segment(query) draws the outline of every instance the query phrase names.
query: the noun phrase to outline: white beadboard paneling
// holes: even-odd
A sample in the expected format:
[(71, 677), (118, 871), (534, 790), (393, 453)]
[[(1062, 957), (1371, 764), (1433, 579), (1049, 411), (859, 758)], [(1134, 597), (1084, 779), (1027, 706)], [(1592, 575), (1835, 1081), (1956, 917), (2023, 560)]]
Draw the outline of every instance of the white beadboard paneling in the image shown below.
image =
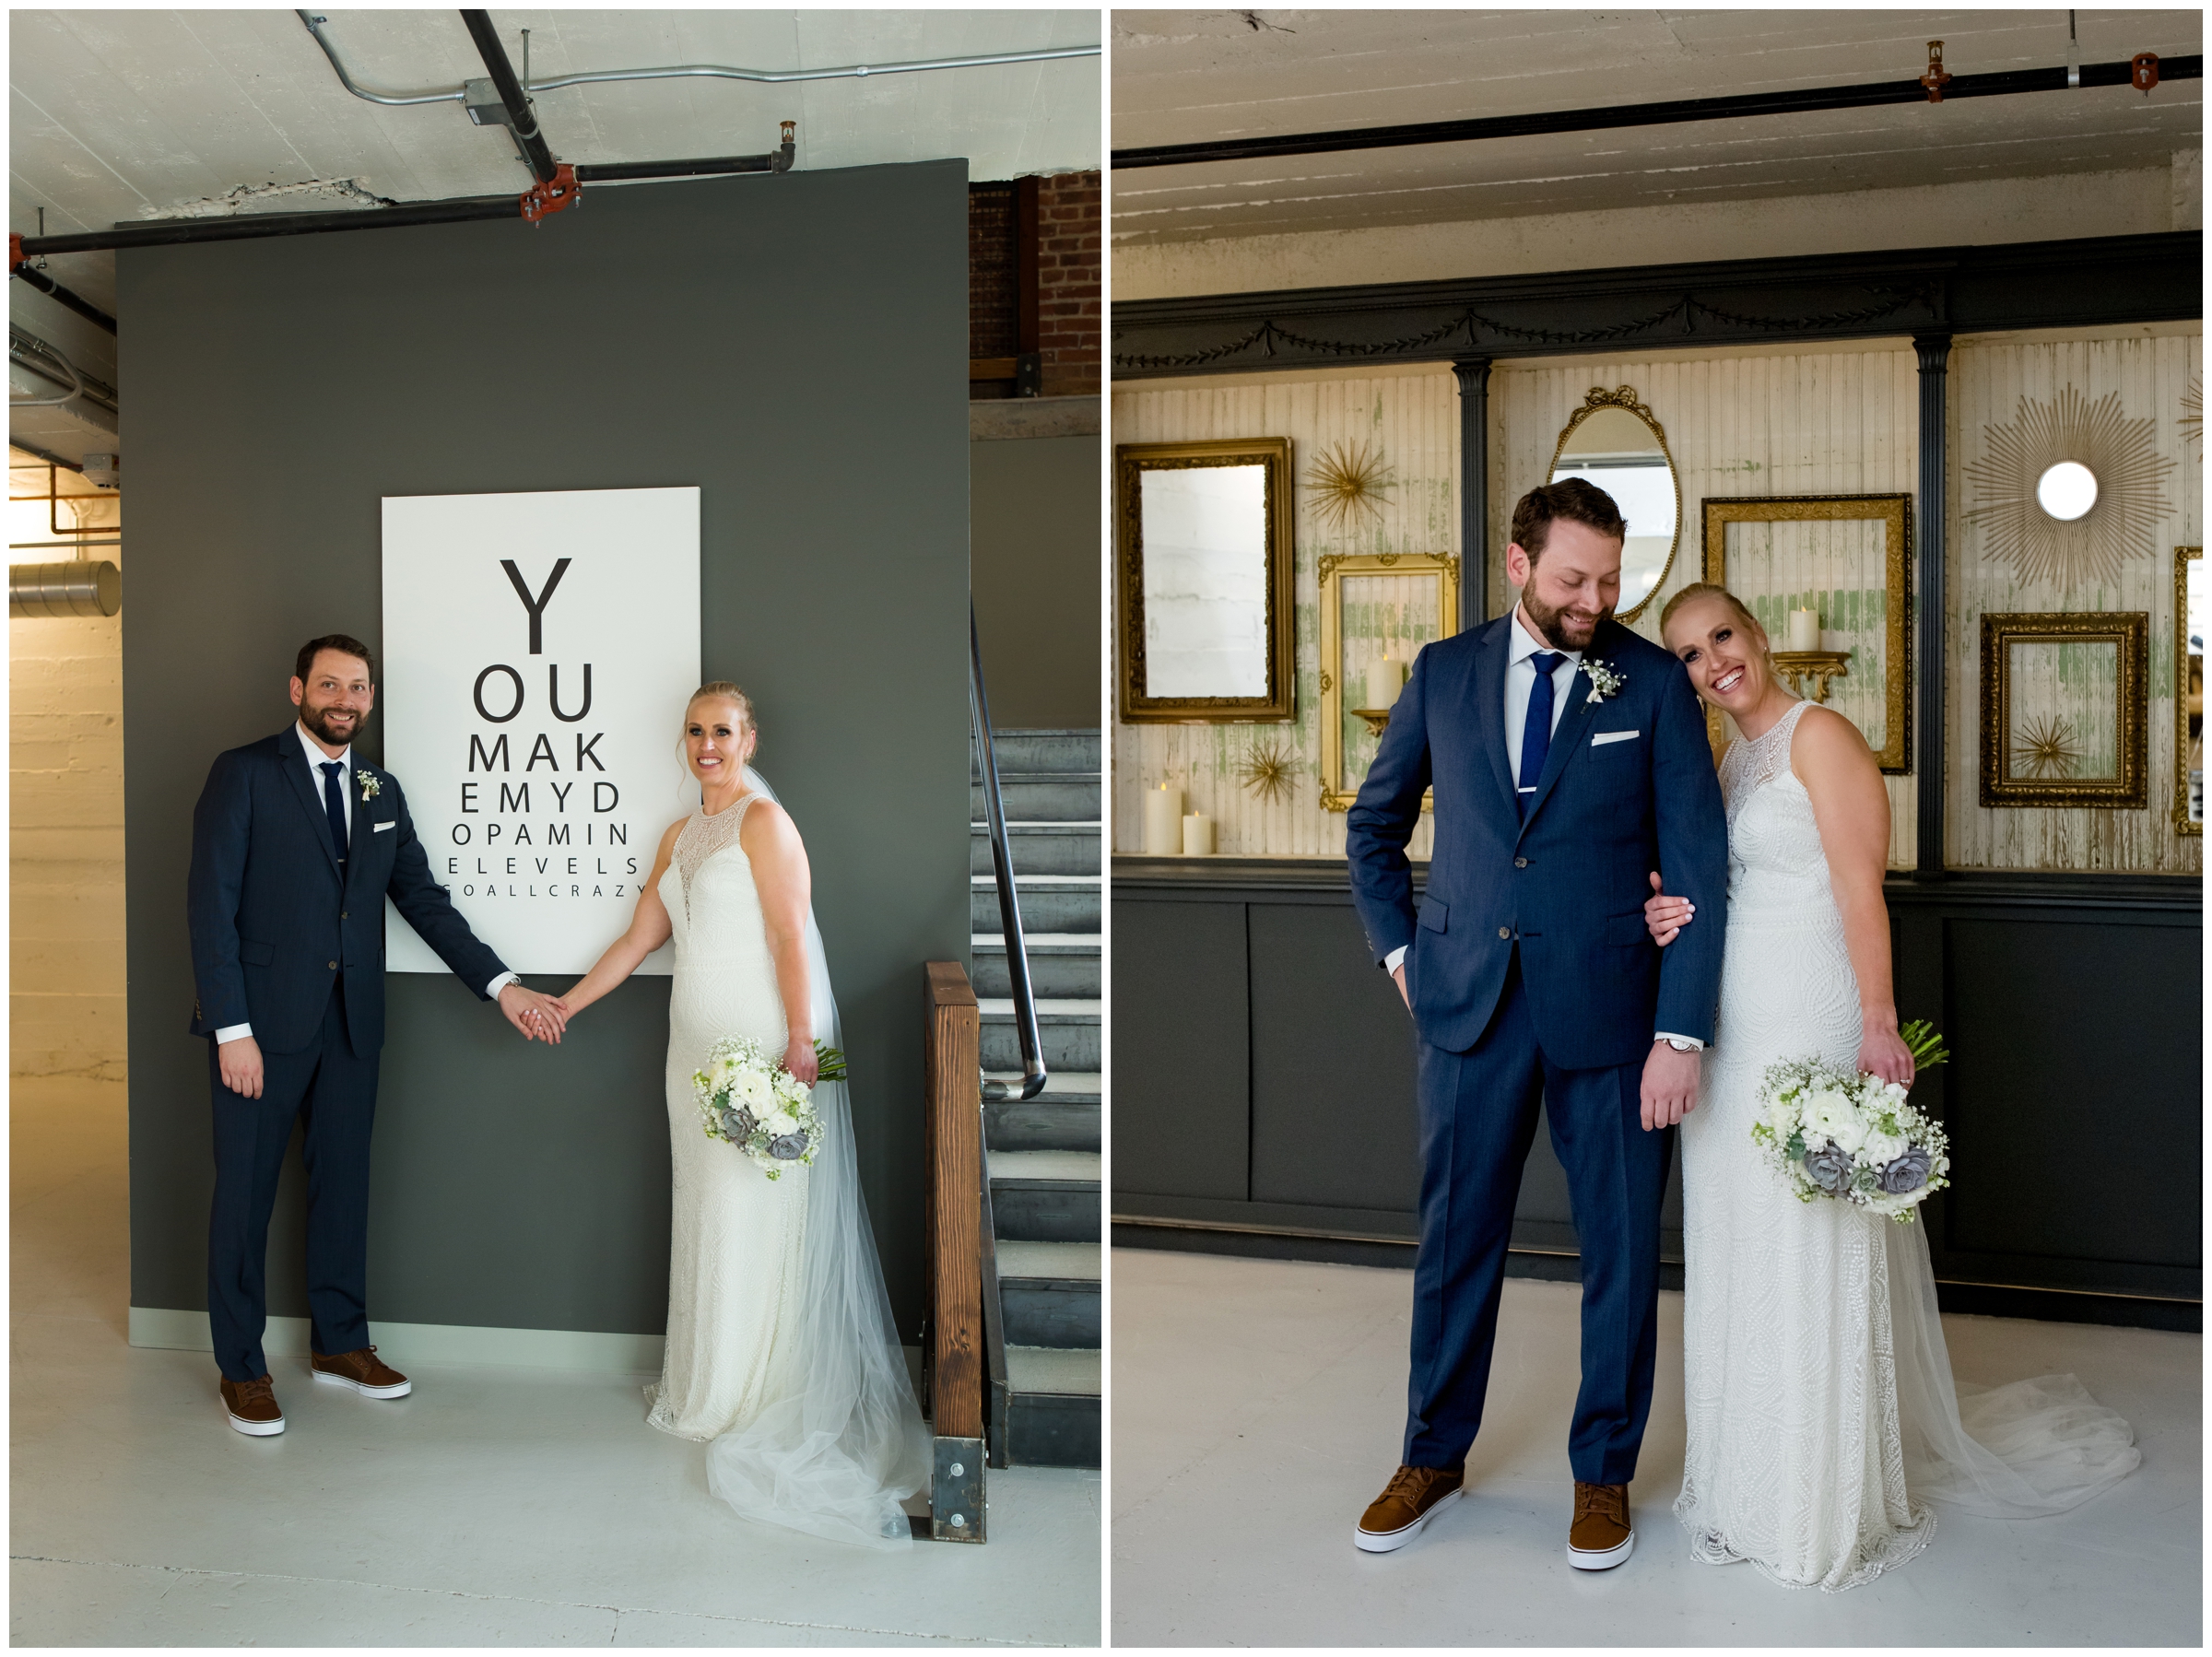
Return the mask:
[[(1950, 744), (1946, 826), (1947, 861), (1956, 868), (2054, 869), (2184, 875), (2201, 873), (2203, 840), (2176, 834), (2171, 819), (2174, 787), (2173, 547), (2201, 544), (2201, 440), (2183, 431), (2184, 395), (2202, 374), (2201, 334), (2134, 338), (2008, 340), (2000, 335), (1965, 340), (1954, 351), (1950, 370), (1949, 614), (1947, 618)], [(1983, 806), (1980, 802), (1981, 618), (1983, 612), (2141, 611), (2149, 613), (2148, 805), (2142, 810)], [(2024, 396), (2045, 403), (2069, 386), (2091, 402), (2115, 393), (2127, 418), (2151, 418), (2159, 452), (2172, 461), (2162, 489), (2165, 508), (2147, 546), (2126, 558), (2116, 580), (2073, 583), (2020, 581), (2011, 566), (1988, 556), (1989, 530), (1966, 517), (1980, 500), (1963, 469), (1985, 455), (1989, 428), (2014, 422)], [(2092, 723), (2081, 697), (2029, 675), (2025, 709), (2069, 715), (2079, 729)]]
[[(1500, 364), (1491, 380), (1491, 544), (1498, 551), (1490, 607), (1494, 615), (1512, 599), (1501, 572), (1513, 507), (1522, 495), (1545, 480), (1559, 433), (1591, 389), (1631, 385), (1665, 430), (1682, 488), (1683, 525), (1673, 564), (1649, 604), (1630, 626), (1656, 642), (1660, 612), (1673, 593), (1702, 578), (1701, 501), (1708, 497), (1912, 493), (1918, 464), (1916, 363), (1909, 343), (1879, 341), (1857, 350), (1830, 347), (1797, 355), (1683, 354), (1560, 363), (1538, 359)], [(1785, 531), (1791, 555), (1778, 568), (1731, 542), (1731, 585), (1741, 576), (1752, 606), (1772, 631), (1771, 614), (1809, 600), (1821, 609), (1836, 647), (1855, 650), (1854, 666), (1879, 649), (1881, 588), (1845, 575), (1847, 546), (1829, 525)], [(1914, 862), (1916, 778), (1885, 777), (1891, 805), (1890, 867), (1910, 869)], [(1857, 718), (1862, 697), (1875, 708), (1874, 731), (1882, 723), (1871, 674), (1838, 686), (1836, 700)]]
[[(2202, 869), (2202, 840), (2173, 834), (2172, 546), (2201, 544), (2201, 439), (2183, 432), (2183, 394), (2201, 378), (2201, 333), (2136, 337), (1971, 337), (1955, 349), (1949, 373), (1947, 838), (1951, 867), (2194, 874)], [(1458, 401), (1451, 374), (1435, 370), (1135, 384), (1113, 394), (1115, 441), (1289, 436), (1299, 481), (1295, 539), (1299, 718), (1292, 726), (1115, 726), (1112, 782), (1114, 848), (1141, 848), (1141, 789), (1168, 779), (1220, 824), (1220, 851), (1245, 855), (1342, 855), (1343, 817), (1318, 808), (1316, 558), (1330, 551), (1455, 552)], [(1499, 362), (1490, 381), (1491, 546), (1501, 556), (1516, 499), (1545, 477), (1561, 429), (1592, 387), (1633, 386), (1665, 429), (1682, 487), (1684, 530), (1671, 570), (1633, 628), (1653, 640), (1665, 599), (1701, 575), (1700, 503), (1705, 497), (1917, 493), (1917, 382), (1914, 353), (1901, 339), (1777, 354), (1732, 352)], [(2150, 806), (2144, 812), (1981, 808), (1979, 802), (1979, 627), (1983, 611), (2142, 610), (2151, 613)], [(2046, 399), (2069, 383), (2093, 400), (2116, 390), (2130, 417), (2155, 417), (2160, 450), (2175, 462), (2153, 554), (2133, 558), (2116, 583), (2076, 590), (2020, 586), (1983, 552), (1962, 475), (1989, 424), (2014, 419), (2022, 394)], [(1844, 548), (1806, 546), (1752, 598), (1760, 613), (1812, 599), (1821, 609), (1829, 644), (1860, 650), (1865, 630), (1878, 624), (1879, 590), (1841, 575)], [(1315, 454), (1340, 441), (1379, 446), (1394, 479), (1379, 514), (1343, 533), (1315, 523), (1303, 480)], [(1293, 799), (1256, 801), (1233, 774), (1243, 754), (1272, 742), (1295, 748), (1301, 764)], [(1347, 653), (1354, 663), (1423, 621), (1378, 604), (1347, 606)], [(1891, 867), (1913, 865), (1917, 777), (1885, 778), (1892, 806)], [(1356, 767), (1372, 751), (1362, 729), (1347, 747)], [(1497, 573), (1488, 608), (1496, 615), (1512, 597)], [(1872, 694), (1870, 677), (1839, 692), (1839, 700)], [(1426, 855), (1426, 823), (1412, 850)]]
[[(1320, 807), (1318, 562), (1325, 554), (1456, 552), (1457, 387), (1447, 368), (1430, 372), (1272, 379), (1261, 383), (1150, 382), (1114, 390), (1112, 428), (1115, 443), (1286, 436), (1292, 443), (1293, 475), (1297, 720), (1288, 724), (1115, 725), (1113, 734), (1112, 831), (1116, 852), (1142, 851), (1142, 792), (1166, 780), (1185, 790), (1187, 809), (1217, 819), (1218, 852), (1230, 855), (1341, 856), (1345, 817)], [(1377, 583), (1345, 609), (1347, 656), (1359, 667), (1381, 643), (1398, 655), (1407, 643), (1436, 636), (1433, 605), (1408, 605), (1401, 590), (1415, 583)], [(1316, 495), (1305, 482), (1316, 458), (1340, 443), (1378, 452), (1391, 480), (1373, 513), (1359, 513), (1339, 526), (1314, 511)], [(1300, 766), (1288, 795), (1269, 801), (1256, 797), (1237, 777), (1245, 756), (1273, 745), (1293, 749)], [(1428, 855), (1430, 828), (1425, 820), (1409, 849), (1417, 858)], [(1361, 725), (1357, 759), (1363, 763), (1373, 748)]]

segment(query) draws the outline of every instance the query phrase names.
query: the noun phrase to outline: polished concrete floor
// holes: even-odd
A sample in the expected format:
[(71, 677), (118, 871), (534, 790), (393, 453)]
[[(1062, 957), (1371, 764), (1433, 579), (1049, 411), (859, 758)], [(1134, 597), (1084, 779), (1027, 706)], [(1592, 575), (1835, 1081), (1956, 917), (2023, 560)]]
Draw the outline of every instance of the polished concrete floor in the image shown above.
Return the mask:
[(1779, 1587), (1748, 1568), (1696, 1564), (1670, 1511), (1683, 1465), (1680, 1296), (1665, 1295), (1656, 1402), (1631, 1498), (1638, 1551), (1610, 1573), (1575, 1572), (1563, 1557), (1572, 1484), (1563, 1442), (1578, 1377), (1578, 1287), (1509, 1282), (1483, 1433), (1469, 1459), (1468, 1494), (1400, 1552), (1369, 1556), (1353, 1547), (1351, 1529), (1396, 1464), (1402, 1432), (1411, 1273), (1123, 1249), (1112, 1251), (1112, 1637), (1117, 1645), (1443, 1645), (1680, 1646), (2199, 1645), (2201, 1626), (2201, 1338), (2172, 1334), (1980, 1318), (1946, 1319), (1956, 1373), (1974, 1382), (2069, 1370), (2136, 1426), (2145, 1464), (2119, 1487), (2059, 1518), (2010, 1523), (1943, 1512), (1930, 1547), (1902, 1569), (1842, 1595)]
[(885, 1557), (741, 1522), (705, 1491), (701, 1449), (645, 1428), (638, 1377), (455, 1366), (415, 1369), (412, 1398), (375, 1403), (308, 1382), (303, 1363), (280, 1364), (276, 1379), (289, 1427), (276, 1439), (248, 1440), (225, 1424), (206, 1356), (127, 1346), (124, 1092), (121, 1085), (18, 1080), (12, 1089), (11, 1633), (16, 1645), (694, 1645), (1097, 1644), (1100, 1634), (1099, 1475), (1016, 1469), (990, 1475), (991, 1541), (981, 1546), (924, 1544)]

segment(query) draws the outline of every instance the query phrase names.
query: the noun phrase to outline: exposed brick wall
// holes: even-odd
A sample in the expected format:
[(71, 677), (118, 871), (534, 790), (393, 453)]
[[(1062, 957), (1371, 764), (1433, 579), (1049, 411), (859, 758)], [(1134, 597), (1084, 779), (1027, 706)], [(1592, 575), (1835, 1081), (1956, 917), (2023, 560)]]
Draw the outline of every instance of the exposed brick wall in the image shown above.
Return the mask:
[(1101, 388), (1102, 312), (1101, 283), (1102, 255), (1101, 174), (1094, 170), (1044, 177), (1039, 182), (1039, 320), (1043, 394), (1048, 396), (1098, 394)]

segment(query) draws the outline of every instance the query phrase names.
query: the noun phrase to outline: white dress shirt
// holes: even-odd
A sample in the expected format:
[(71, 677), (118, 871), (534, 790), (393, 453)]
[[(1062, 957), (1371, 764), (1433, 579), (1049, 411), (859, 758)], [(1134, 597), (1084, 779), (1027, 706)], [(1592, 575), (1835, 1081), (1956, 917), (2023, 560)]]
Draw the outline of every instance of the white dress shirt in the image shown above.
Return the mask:
[[(312, 770), (318, 805), (323, 801), (325, 773), (319, 768), (334, 762), (341, 766), (338, 781), (349, 849), (353, 842), (354, 788), (350, 771), (350, 744), (335, 757), (328, 754), (312, 735), (301, 722), (295, 721), (295, 733)], [(248, 1022), (219, 1028), (215, 1033), (218, 1044), (252, 1036), (252, 1025)], [(493, 979), (485, 992), (493, 1000), (508, 982), (519, 982), (519, 976), (509, 970)]]
[[(1569, 705), (1570, 691), (1583, 657), (1580, 650), (1565, 650), (1540, 638), (1517, 602), (1509, 633), (1509, 656), (1504, 680), (1504, 733), (1509, 772), (1519, 788), (1524, 734), (1537, 672), (1533, 657), (1543, 652), (1559, 655), (1551, 675), (1554, 689), (1551, 726), (1554, 732)], [(1383, 964), (1386, 971), (1396, 972), (1410, 946), (1399, 946), (1387, 954)], [(1688, 1041), (1700, 1048), (1704, 1044), (1692, 1038), (1670, 1036), (1668, 1032), (1655, 1032), (1654, 1039)]]

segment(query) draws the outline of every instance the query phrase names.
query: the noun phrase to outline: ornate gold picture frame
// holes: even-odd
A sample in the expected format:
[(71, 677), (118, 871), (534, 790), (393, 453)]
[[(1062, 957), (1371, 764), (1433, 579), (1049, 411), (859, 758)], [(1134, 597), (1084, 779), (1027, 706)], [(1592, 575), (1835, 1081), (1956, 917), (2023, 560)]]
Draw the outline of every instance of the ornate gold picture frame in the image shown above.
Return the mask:
[(2175, 781), (2174, 822), (2177, 834), (2201, 837), (2204, 833), (2202, 791), (2202, 756), (2204, 653), (2191, 646), (2189, 591), (2192, 564), (2201, 564), (2201, 546), (2175, 547), (2173, 653), (2175, 682)]
[[(1321, 803), (1325, 810), (1347, 811), (1357, 796), (1358, 782), (1346, 777), (1346, 721), (1356, 711), (1345, 700), (1343, 617), (1345, 579), (1390, 575), (1434, 582), (1437, 638), (1453, 636), (1458, 629), (1460, 569), (1456, 558), (1422, 554), (1324, 556), (1319, 562), (1317, 572), (1320, 620), (1320, 664)], [(1367, 720), (1378, 737), (1388, 721), (1378, 717)], [(1424, 794), (1423, 810), (1432, 809), (1432, 797)]]
[[(1625, 417), (1643, 429), (1667, 476), (1673, 496), (1674, 525), (1671, 539), (1643, 595), (1619, 607), (1615, 617), (1625, 625), (1641, 616), (1663, 589), (1682, 547), (1686, 527), (1679, 470), (1673, 459), (1663, 425), (1632, 386), (1624, 384), (1609, 391), (1601, 386), (1591, 387), (1559, 434), (1545, 481), (1555, 481), (1563, 466), (1571, 464), (1568, 451), (1593, 416), (1614, 419)], [(1624, 588), (1637, 550), (1633, 538), (1624, 547)], [(1648, 464), (1648, 456), (1628, 464)], [(1609, 479), (1601, 476), (1596, 481), (1603, 488)], [(1607, 489), (1618, 498), (1619, 490)]]
[[(1882, 524), (1879, 579), (1885, 598), (1880, 635), (1884, 656), (1881, 695), (1883, 741), (1875, 753), (1883, 772), (1902, 775), (1912, 773), (1911, 715), (1912, 675), (1910, 561), (1912, 506), (1909, 494), (1747, 498), (1708, 498), (1703, 500), (1703, 580), (1728, 587), (1727, 526), (1736, 523), (1873, 521)], [(1824, 653), (1815, 652), (1798, 666), (1806, 676), (1865, 670), (1865, 664), (1847, 663), (1837, 668)], [(1717, 749), (1722, 735), (1719, 711), (1708, 708), (1708, 728)], [(1794, 664), (1785, 651), (1776, 648), (1776, 667), (1789, 675)], [(1738, 592), (1749, 604), (1755, 595)]]
[[(1120, 719), (1130, 723), (1283, 723), (1295, 716), (1295, 651), (1293, 602), (1291, 442), (1285, 437), (1168, 443), (1122, 444), (1115, 448), (1117, 642)], [(1264, 548), (1265, 687), (1256, 695), (1152, 695), (1147, 666), (1148, 632), (1144, 535), (1144, 480), (1147, 476), (1194, 468), (1263, 467), (1262, 523), (1245, 535)]]
[(2146, 612), (1983, 614), (1981, 625), (1981, 804), (1984, 806), (2145, 808), (2148, 805), (2147, 748), (2149, 615)]

